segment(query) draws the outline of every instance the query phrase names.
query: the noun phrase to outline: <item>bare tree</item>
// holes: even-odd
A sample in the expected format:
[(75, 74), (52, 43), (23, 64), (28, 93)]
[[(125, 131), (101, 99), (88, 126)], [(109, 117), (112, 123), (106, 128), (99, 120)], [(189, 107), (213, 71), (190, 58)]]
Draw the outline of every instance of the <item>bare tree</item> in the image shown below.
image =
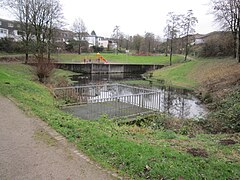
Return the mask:
[(115, 25), (117, 26), (114, 27), (113, 34), (114, 32), (113, 37), (118, 41), (116, 42), (117, 44), (116, 54), (118, 54), (119, 46), (119, 36), (120, 30), (120, 26)]
[(151, 50), (152, 52), (154, 47), (155, 35), (152, 33), (146, 32), (145, 35), (144, 40), (145, 38), (144, 44), (146, 53), (147, 52), (148, 52), (148, 56), (151, 52)]
[(126, 42), (125, 44), (126, 39), (125, 35), (123, 34), (125, 33), (119, 32), (119, 40), (118, 38), (119, 45), (119, 49), (121, 52), (122, 48), (126, 47)]
[[(44, 53), (48, 51), (48, 59), (50, 59), (50, 45), (52, 38), (52, 30), (61, 22), (62, 16), (62, 11), (61, 6), (58, 0), (3, 0), (5, 5), (15, 16), (20, 26), (19, 30), (24, 44), (25, 50), (26, 58), (25, 62), (27, 63), (30, 50), (34, 53), (39, 61), (43, 60)], [(30, 44), (32, 40), (33, 44), (30, 49)]]
[(35, 53), (39, 61), (43, 60), (45, 52), (46, 53), (47, 53), (49, 58), (50, 49), (49, 51), (50, 45), (50, 43), (53, 37), (52, 36), (52, 32), (54, 27), (56, 27), (62, 17), (61, 10), (61, 5), (60, 5), (58, 0), (29, 0), (29, 20), (30, 24), (33, 28), (33, 32), (35, 40)]
[(85, 24), (81, 18), (77, 18), (77, 20), (76, 18), (73, 24), (73, 30), (76, 34), (78, 41), (78, 54), (81, 54), (82, 42), (85, 36), (87, 28), (86, 28)]
[(237, 1), (236, 2), (236, 7), (237, 11), (236, 9), (237, 13), (236, 12), (237, 16), (237, 29), (238, 27), (237, 32), (237, 36), (236, 40), (237, 38), (237, 42), (236, 45), (237, 43), (236, 58), (240, 64), (240, 0), (239, 0)]
[(180, 20), (182, 15), (178, 15), (173, 13), (174, 12), (170, 12), (166, 15), (168, 16), (167, 22), (167, 26), (165, 28), (165, 33), (167, 37), (167, 41), (169, 38), (170, 42), (170, 67), (172, 64), (173, 47), (173, 42), (174, 40), (177, 36), (179, 32), (180, 24)]
[(53, 41), (54, 31), (59, 28), (63, 25), (63, 20), (62, 22), (63, 16), (62, 9), (61, 5), (58, 0), (50, 0), (50, 6), (48, 10), (49, 15), (49, 21), (47, 29), (46, 27), (47, 39), (47, 50), (48, 60), (50, 61), (52, 49), (53, 47)]
[[(60, 22), (61, 22), (62, 17), (61, 10), (61, 6), (59, 2), (59, 0), (29, 0), (29, 21), (30, 25), (33, 29), (34, 41), (34, 55), (36, 56), (37, 60), (37, 64), (36, 73), (38, 77), (40, 82), (45, 82), (45, 81), (49, 76), (54, 67), (52, 63), (50, 61), (50, 47), (53, 37), (52, 32), (54, 27)], [(48, 57), (46, 62), (45, 53)]]
[(165, 56), (168, 56), (169, 49), (169, 45), (170, 31), (170, 27), (168, 24), (164, 29), (164, 36), (166, 39), (166, 41), (165, 46), (166, 44), (165, 49)]
[(187, 59), (188, 54), (189, 50), (189, 34), (194, 33), (195, 31), (194, 27), (198, 21), (196, 17), (193, 16), (193, 14), (192, 10), (188, 10), (187, 14), (182, 16), (181, 28), (182, 32), (181, 30), (181, 35), (184, 36), (185, 44), (185, 54), (184, 61), (188, 60)]
[(133, 36), (133, 40), (132, 45), (133, 43), (133, 49), (137, 51), (138, 55), (140, 53), (141, 45), (144, 40), (144, 37), (141, 36), (137, 34), (138, 35)]
[(27, 63), (29, 58), (30, 46), (29, 44), (31, 39), (32, 33), (32, 27), (30, 24), (29, 10), (30, 3), (29, 5), (29, 0), (2, 0), (2, 4), (13, 14), (18, 21), (20, 26), (19, 30), (19, 34), (21, 34), (22, 41), (24, 45), (25, 53), (25, 63)]
[(240, 61), (240, 33), (240, 0), (213, 0), (211, 1), (212, 5), (212, 9), (213, 8), (212, 12), (215, 16), (216, 21), (220, 23), (223, 29), (228, 30), (230, 30), (232, 33), (234, 41), (234, 58), (236, 58), (239, 63)]

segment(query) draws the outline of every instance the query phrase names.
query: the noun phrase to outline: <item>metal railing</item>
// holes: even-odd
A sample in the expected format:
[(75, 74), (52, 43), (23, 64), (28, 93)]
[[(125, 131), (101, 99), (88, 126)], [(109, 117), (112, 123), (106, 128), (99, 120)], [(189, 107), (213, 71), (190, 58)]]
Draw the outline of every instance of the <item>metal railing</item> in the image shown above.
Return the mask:
[[(132, 86), (120, 84), (107, 84), (103, 85), (99, 85), (79, 86), (59, 88), (54, 88), (54, 93), (56, 97), (59, 101), (61, 106), (66, 110), (76, 115), (86, 119), (95, 119), (104, 114), (106, 114), (110, 117), (137, 116), (135, 115), (150, 113), (158, 111), (161, 111), (161, 93), (150, 89), (134, 87)], [(66, 107), (70, 105), (72, 107)]]

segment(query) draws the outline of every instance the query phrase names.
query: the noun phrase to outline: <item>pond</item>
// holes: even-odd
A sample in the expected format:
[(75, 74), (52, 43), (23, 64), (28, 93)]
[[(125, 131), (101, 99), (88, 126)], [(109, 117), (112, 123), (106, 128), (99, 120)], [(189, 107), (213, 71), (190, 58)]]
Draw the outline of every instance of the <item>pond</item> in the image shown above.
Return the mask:
[[(193, 94), (192, 92), (184, 89), (177, 89), (170, 87), (151, 87), (150, 84), (147, 90), (156, 92), (158, 93), (144, 95), (144, 104), (141, 108), (150, 107), (156, 109), (161, 112), (164, 112), (170, 115), (181, 118), (199, 118), (204, 117), (207, 113), (206, 108), (200, 102)], [(116, 86), (118, 88), (107, 88), (101, 85), (115, 83), (121, 80), (136, 80), (142, 79), (141, 74), (127, 74), (121, 73), (123, 74), (90, 74), (78, 76), (73, 76), (71, 79), (75, 81), (75, 85), (81, 85), (79, 86), (95, 84), (100, 85), (102, 87), (94, 90), (94, 96), (93, 100), (96, 99), (104, 99), (112, 97), (120, 96), (134, 96), (127, 100), (133, 105), (136, 100), (137, 102), (140, 100), (139, 93), (144, 93), (139, 91), (139, 88), (135, 88), (131, 86), (124, 85)]]
[(114, 83), (118, 81), (135, 80), (141, 80), (142, 78), (141, 74), (125, 73), (112, 73), (108, 74), (92, 74), (74, 75), (70, 78), (75, 82), (74, 85), (82, 85), (99, 84), (110, 83)]

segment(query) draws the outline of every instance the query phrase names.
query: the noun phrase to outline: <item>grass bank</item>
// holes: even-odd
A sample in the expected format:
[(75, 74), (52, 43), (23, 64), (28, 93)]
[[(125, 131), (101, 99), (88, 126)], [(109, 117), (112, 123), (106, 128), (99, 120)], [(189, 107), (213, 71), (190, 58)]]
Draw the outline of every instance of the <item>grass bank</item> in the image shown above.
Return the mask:
[[(160, 55), (154, 56), (136, 56), (123, 54), (119, 53), (118, 55), (109, 53), (102, 53), (104, 54), (100, 54), (110, 63), (131, 63), (150, 64), (161, 64), (168, 65), (169, 63), (169, 56)], [(82, 55), (74, 54), (54, 54), (53, 57), (57, 60), (61, 62), (84, 62), (84, 59), (89, 60), (90, 58), (92, 62), (96, 62), (97, 57), (96, 54), (97, 53), (89, 53), (87, 54), (80, 54)], [(183, 61), (183, 57), (178, 55), (174, 55), (173, 58), (173, 63), (178, 63), (182, 61)]]
[(60, 69), (54, 69), (54, 71), (53, 71), (51, 76), (50, 77), (49, 83), (55, 87), (62, 87), (66, 86), (65, 87), (74, 83), (71, 79), (70, 76), (76, 75), (80, 75), (82, 73), (77, 73), (70, 71), (68, 71)]
[[(23, 65), (18, 65), (10, 64), (6, 65), (0, 64), (0, 93), (15, 100), (19, 106), (26, 112), (39, 117), (46, 122), (69, 140), (76, 144), (79, 149), (83, 151), (93, 159), (102, 165), (119, 173), (130, 177), (134, 179), (221, 179), (238, 179), (240, 176), (240, 157), (239, 144), (224, 145), (223, 140), (230, 139), (234, 139), (235, 142), (240, 141), (240, 134), (231, 135), (223, 134), (216, 135), (202, 134), (191, 134), (194, 132), (187, 128), (183, 123), (179, 130), (160, 128), (162, 129), (155, 129), (140, 127), (133, 125), (119, 125), (111, 121), (106, 118), (102, 118), (97, 121), (84, 121), (67, 114), (59, 110), (54, 104), (54, 100), (48, 88), (34, 81), (31, 72), (30, 67)], [(154, 120), (160, 122), (165, 122), (166, 117), (159, 116)], [(174, 119), (168, 117), (169, 122)]]
[(200, 81), (196, 80), (196, 77), (199, 72), (198, 71), (198, 67), (203, 66), (201, 65), (205, 63), (205, 61), (201, 61), (193, 60), (194, 61), (189, 61), (181, 63), (173, 64), (172, 66), (168, 66), (158, 70), (146, 73), (144, 76), (145, 76), (147, 81), (137, 80), (129, 81), (126, 83), (134, 85), (140, 84), (145, 86), (149, 86), (149, 83), (155, 86), (172, 86), (172, 87), (188, 89), (192, 90), (200, 85)]
[[(145, 75), (148, 81), (145, 82), (141, 81), (130, 81), (127, 83), (135, 84), (139, 83), (145, 85), (149, 85), (149, 81), (156, 85), (163, 85), (195, 90), (200, 90), (206, 93), (211, 87), (212, 89), (210, 90), (218, 96), (220, 92), (217, 92), (217, 90), (223, 88), (227, 89), (231, 89), (232, 85), (237, 82), (240, 75), (240, 64), (236, 62), (236, 60), (229, 58), (219, 59), (214, 58), (210, 59), (198, 59), (176, 64), (174, 64), (152, 72), (146, 73)], [(215, 84), (215, 88), (211, 85)]]

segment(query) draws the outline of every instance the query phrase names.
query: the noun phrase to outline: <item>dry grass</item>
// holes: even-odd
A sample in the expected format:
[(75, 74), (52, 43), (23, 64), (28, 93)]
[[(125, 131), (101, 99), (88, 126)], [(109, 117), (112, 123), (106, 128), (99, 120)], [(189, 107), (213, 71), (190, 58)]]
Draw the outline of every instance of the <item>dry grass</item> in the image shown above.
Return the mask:
[(214, 97), (218, 97), (217, 98), (221, 97), (235, 89), (232, 87), (240, 83), (240, 63), (237, 63), (236, 60), (230, 59), (217, 59), (215, 60), (205, 60), (201, 62), (198, 66), (193, 69), (193, 72), (198, 75), (193, 77), (195, 78), (194, 79), (201, 84), (200, 91), (207, 92), (211, 93)]

